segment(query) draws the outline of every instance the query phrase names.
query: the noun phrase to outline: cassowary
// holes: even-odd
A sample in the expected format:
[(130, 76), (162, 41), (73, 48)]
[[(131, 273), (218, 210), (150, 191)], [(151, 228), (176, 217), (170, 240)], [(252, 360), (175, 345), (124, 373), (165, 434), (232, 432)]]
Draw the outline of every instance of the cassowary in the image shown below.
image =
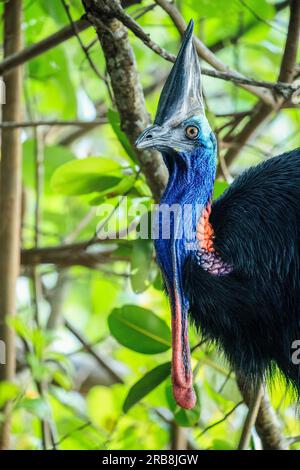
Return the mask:
[(179, 405), (191, 409), (195, 403), (190, 362), (187, 321), (189, 315), (207, 340), (214, 342), (223, 350), (231, 366), (251, 383), (259, 381), (278, 367), (295, 390), (300, 390), (300, 366), (292, 361), (293, 342), (300, 338), (300, 148), (269, 159), (239, 176), (220, 198), (212, 202), (213, 190), (216, 171), (216, 139), (205, 116), (201, 87), (201, 75), (196, 51), (192, 40), (193, 26), (192, 20), (186, 31), (179, 54), (162, 91), (154, 124), (146, 129), (139, 137), (136, 144), (139, 149), (154, 147), (161, 151), (169, 172), (168, 184), (158, 208), (170, 207), (170, 237), (163, 233), (166, 222), (161, 209), (157, 218), (159, 235), (155, 241), (157, 260), (162, 271), (172, 310), (172, 377), (174, 397)]

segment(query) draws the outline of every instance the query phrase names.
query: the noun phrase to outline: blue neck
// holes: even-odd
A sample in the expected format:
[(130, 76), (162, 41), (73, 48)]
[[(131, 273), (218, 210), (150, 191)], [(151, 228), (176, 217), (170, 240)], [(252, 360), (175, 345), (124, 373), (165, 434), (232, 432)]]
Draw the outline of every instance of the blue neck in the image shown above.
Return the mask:
[(182, 220), (183, 209), (187, 208), (192, 215), (184, 219), (184, 232), (183, 237), (176, 239), (174, 232), (176, 223), (172, 218), (171, 222), (170, 239), (162, 239), (161, 236), (163, 223), (160, 219), (160, 238), (155, 243), (157, 258), (163, 272), (165, 280), (169, 287), (176, 285), (179, 292), (184, 298), (181, 287), (181, 279), (183, 268), (187, 255), (191, 253), (189, 246), (196, 242), (196, 238), (191, 239), (189, 234), (196, 234), (196, 225), (202, 210), (210, 200), (212, 195), (215, 177), (216, 165), (216, 150), (215, 139), (212, 133), (206, 146), (198, 146), (192, 154), (178, 153), (169, 153), (163, 155), (164, 159), (169, 171), (169, 179), (167, 187), (162, 197), (160, 206), (165, 205), (171, 206), (178, 205), (181, 209), (179, 218)]
[(215, 146), (205, 148), (197, 148), (193, 154), (178, 153), (170, 154), (163, 154), (164, 160), (169, 172), (169, 178), (167, 186), (160, 203), (172, 205), (176, 203), (181, 204), (185, 204), (189, 203), (205, 205), (209, 200), (212, 194), (215, 177), (216, 167), (216, 163)]

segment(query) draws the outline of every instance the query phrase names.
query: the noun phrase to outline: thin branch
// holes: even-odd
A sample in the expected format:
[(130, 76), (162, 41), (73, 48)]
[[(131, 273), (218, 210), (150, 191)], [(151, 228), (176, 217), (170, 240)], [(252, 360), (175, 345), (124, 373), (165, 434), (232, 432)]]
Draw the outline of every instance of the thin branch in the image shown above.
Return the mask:
[[(194, 37), (195, 45), (199, 57), (203, 59), (213, 67), (224, 74), (228, 74), (232, 77), (231, 80), (235, 77), (235, 79), (244, 79), (245, 77), (235, 71), (230, 70), (228, 66), (221, 61), (217, 56), (206, 47), (198, 37)], [(180, 33), (182, 35), (186, 29), (187, 25), (184, 19), (179, 11), (174, 4), (166, 0), (155, 0), (161, 7), (170, 17)], [(237, 82), (243, 87), (253, 94), (257, 96), (262, 100), (272, 106), (274, 103), (273, 95), (268, 92), (259, 90), (254, 86), (247, 84), (242, 84), (241, 82)]]
[[(228, 167), (230, 166), (237, 156), (242, 148), (244, 147), (257, 130), (269, 117), (272, 113), (278, 111), (285, 105), (285, 100), (282, 98), (277, 99), (275, 108), (266, 104), (262, 101), (256, 105), (249, 120), (242, 129), (235, 137), (235, 141), (237, 145), (229, 149), (225, 154), (224, 158)], [(278, 79), (281, 81), (291, 81), (295, 72), (296, 57), (299, 39), (300, 23), (300, 2), (297, 0), (292, 0), (290, 6), (291, 11), (286, 42)]]
[(100, 357), (94, 350), (93, 348), (79, 332), (67, 321), (65, 321), (65, 326), (76, 338), (83, 346), (86, 351), (93, 357), (100, 366), (102, 368), (108, 372), (108, 373), (116, 383), (123, 383), (123, 379)]
[[(265, 102), (271, 105), (275, 104), (271, 94), (257, 90), (256, 87), (261, 88), (270, 89), (282, 95), (286, 98), (290, 97), (299, 90), (299, 85), (294, 85), (283, 83), (275, 83), (247, 78), (237, 72), (230, 70), (228, 66), (223, 63), (195, 36), (195, 44), (199, 56), (205, 60), (217, 70), (203, 68), (202, 73), (209, 76), (220, 79), (233, 82), (242, 86), (249, 91), (259, 97)], [(173, 63), (177, 58), (161, 47), (151, 39), (150, 35), (146, 33), (140, 25), (120, 7), (116, 1), (112, 0), (109, 5), (100, 1), (94, 3), (99, 7), (101, 4), (101, 11), (107, 15), (112, 13), (148, 47), (163, 58)], [(160, 5), (171, 17), (182, 35), (185, 30), (187, 25), (177, 9), (174, 5), (165, 0), (156, 0), (156, 3)], [(87, 16), (96, 27), (101, 24), (101, 20), (90, 13)]]
[(188, 449), (188, 443), (187, 430), (184, 428), (178, 425), (174, 419), (170, 425), (170, 450), (179, 450), (183, 451)]
[(109, 93), (109, 85), (105, 76), (102, 75), (97, 68), (90, 56), (88, 47), (86, 47), (81, 39), (79, 32), (77, 29), (76, 24), (73, 20), (73, 19), (70, 12), (70, 8), (66, 1), (65, 0), (61, 0), (61, 2), (65, 10), (71, 26), (81, 48), (91, 68), (97, 77), (101, 79), (105, 83), (108, 88)]
[(229, 380), (230, 380), (233, 373), (233, 370), (230, 370), (228, 373), (227, 377), (225, 379), (221, 385), (218, 391), (218, 394), (221, 394)]
[(285, 34), (285, 31), (273, 24), (263, 18), (259, 15), (257, 13), (253, 8), (244, 1), (246, 0), (239, 0), (239, 1), (243, 7), (247, 9), (259, 22), (263, 23), (268, 26), (272, 28), (281, 33)]
[(238, 450), (245, 450), (248, 448), (252, 430), (255, 424), (258, 414), (262, 398), (264, 393), (264, 389), (261, 383), (257, 388), (257, 390), (253, 393), (244, 425), (242, 431), (241, 437), (238, 446)]
[[(25, 48), (18, 53), (12, 54), (5, 58), (0, 64), (0, 75), (26, 62), (43, 54), (47, 51), (55, 47), (74, 36), (74, 31), (71, 25), (69, 25), (62, 28), (62, 29), (40, 41)], [(92, 25), (85, 19), (80, 19), (75, 22), (77, 32), (83, 31)]]
[[(288, 449), (287, 441), (283, 435), (282, 430), (277, 417), (266, 393), (265, 393), (262, 398), (256, 421), (255, 426), (258, 434), (261, 440), (262, 444), (264, 450), (284, 450)], [(239, 389), (247, 406), (250, 407), (253, 400), (253, 391), (245, 381), (243, 377), (238, 374), (236, 378)]]
[[(89, 19), (94, 25), (105, 57), (108, 74), (109, 74), (115, 102), (120, 116), (122, 130), (126, 133), (129, 140), (133, 147), (136, 139), (141, 132), (150, 124), (150, 119), (146, 110), (144, 98), (136, 67), (136, 63), (132, 49), (128, 39), (128, 31), (121, 22), (114, 18), (115, 14), (107, 3), (101, 0), (85, 0), (84, 5)], [(147, 181), (156, 199), (158, 200), (167, 181), (167, 172), (161, 154), (155, 150), (149, 149), (142, 151), (135, 149), (136, 154)], [(118, 4), (118, 11), (124, 12)]]
[[(47, 247), (35, 249), (36, 248), (22, 250), (21, 255), (21, 264), (24, 266), (32, 266), (42, 264), (53, 264), (61, 267), (76, 266), (76, 265), (94, 268), (104, 263), (104, 264), (115, 261), (128, 261), (130, 257), (123, 255), (114, 255), (115, 247), (110, 251), (106, 250), (105, 252), (88, 252), (84, 243), (82, 244), (74, 244), (56, 247)], [(110, 240), (110, 244), (115, 241)]]
[(104, 118), (98, 118), (92, 121), (80, 120), (39, 120), (35, 121), (13, 122), (0, 122), (0, 128), (6, 129), (23, 128), (27, 128), (31, 127), (33, 128), (45, 126), (63, 126), (61, 127), (70, 126), (87, 127), (87, 128), (105, 124), (107, 124), (107, 118), (103, 117)]
[(217, 421), (211, 424), (204, 429), (198, 436), (198, 438), (199, 438), (213, 428), (219, 425), (224, 422), (235, 412), (238, 407), (244, 403), (243, 399), (242, 401), (238, 402), (231, 410), (224, 415), (224, 417)]
[[(209, 46), (209, 48), (213, 53), (217, 53), (218, 52), (229, 45), (233, 45), (237, 44), (240, 38), (246, 33), (253, 29), (258, 24), (257, 21), (252, 21), (250, 22), (244, 26), (243, 30), (239, 31), (235, 34), (232, 36), (226, 37), (215, 42)], [(276, 13), (277, 13), (288, 7), (289, 3), (289, 0), (285, 0), (275, 4), (274, 6)]]
[(91, 421), (88, 421), (80, 425), (79, 426), (68, 433), (64, 435), (58, 440), (55, 442), (52, 448), (52, 450), (54, 450), (61, 445), (64, 441), (78, 432), (82, 431), (88, 427), (91, 427), (92, 425)]
[[(47, 51), (55, 47), (73, 37), (75, 33), (74, 26), (78, 34), (91, 26), (90, 22), (86, 18), (82, 18), (76, 21), (75, 21), (73, 25), (67, 25), (60, 30), (40, 41), (25, 48), (19, 52), (7, 56), (0, 64), (0, 75), (32, 59), (41, 55)], [(141, 3), (141, 0), (123, 0), (121, 5), (125, 8), (132, 5)]]
[(288, 441), (289, 445), (293, 445), (300, 442), (300, 436), (293, 436), (295, 437), (290, 437), (286, 440)]
[[(89, 126), (80, 126), (80, 128), (63, 137), (59, 141), (59, 145), (71, 145), (75, 141), (94, 129), (98, 126), (96, 120)], [(144, 88), (144, 96), (147, 96), (153, 92), (164, 82), (166, 78), (166, 74), (160, 72), (155, 80), (151, 84)], [(100, 103), (96, 103), (95, 106), (99, 117), (106, 114), (106, 109), (101, 101)], [(96, 122), (96, 124), (93, 123)]]
[(298, 0), (292, 0), (290, 5), (291, 11), (289, 23), (288, 28), (288, 32), (284, 52), (281, 63), (280, 71), (278, 81), (283, 82), (292, 82), (295, 72), (295, 67), (297, 56), (298, 46), (299, 42), (300, 20), (300, 5)]

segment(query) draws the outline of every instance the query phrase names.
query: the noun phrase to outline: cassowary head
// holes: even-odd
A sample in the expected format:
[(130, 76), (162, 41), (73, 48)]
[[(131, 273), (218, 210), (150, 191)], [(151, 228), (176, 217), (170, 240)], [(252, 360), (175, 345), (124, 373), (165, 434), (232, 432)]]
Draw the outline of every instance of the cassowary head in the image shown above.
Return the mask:
[(146, 129), (139, 137), (136, 142), (137, 148), (142, 149), (154, 147), (165, 153), (176, 153), (193, 154), (199, 146), (206, 146), (211, 144), (210, 139), (211, 129), (205, 116), (203, 100), (201, 90), (201, 73), (197, 53), (192, 39), (194, 23), (191, 20), (185, 33), (182, 45), (175, 63), (163, 88), (160, 98), (154, 124)]

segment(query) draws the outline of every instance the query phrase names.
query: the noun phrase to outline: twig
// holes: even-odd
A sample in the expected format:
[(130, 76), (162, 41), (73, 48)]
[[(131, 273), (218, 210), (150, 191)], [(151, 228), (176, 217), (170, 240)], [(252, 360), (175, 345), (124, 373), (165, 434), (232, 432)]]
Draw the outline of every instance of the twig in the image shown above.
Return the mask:
[(83, 337), (70, 323), (71, 322), (66, 321), (65, 324), (66, 328), (71, 332), (84, 347), (85, 350), (92, 356), (93, 356), (96, 361), (100, 366), (102, 368), (108, 372), (108, 373), (113, 379), (116, 383), (123, 383), (123, 380), (109, 365), (97, 354), (89, 343)]
[(66, 1), (65, 0), (61, 0), (63, 6), (65, 10), (70, 23), (76, 37), (81, 48), (84, 53), (87, 60), (91, 68), (97, 77), (101, 79), (106, 85), (108, 89), (110, 95), (109, 85), (105, 76), (102, 75), (99, 71), (91, 58), (89, 53), (89, 49), (85, 46), (80, 36), (76, 26), (76, 23), (74, 22), (70, 12), (70, 8)]
[[(88, 252), (85, 245), (91, 241), (89, 239), (87, 242), (77, 243), (52, 247), (46, 247), (35, 249), (36, 248), (27, 249), (23, 249), (21, 253), (21, 262), (23, 266), (32, 266), (40, 264), (54, 264), (63, 267), (79, 265), (89, 267), (96, 267), (104, 263), (115, 261), (128, 261), (129, 257), (125, 255), (114, 255), (115, 247), (112, 247), (111, 250), (106, 250), (102, 252)], [(93, 245), (95, 244), (108, 242), (110, 244), (115, 244), (118, 240), (97, 240)]]
[(253, 393), (251, 401), (244, 425), (242, 431), (241, 437), (238, 446), (238, 450), (245, 450), (248, 448), (249, 442), (251, 435), (252, 430), (255, 424), (258, 414), (261, 402), (264, 392), (263, 386), (261, 383), (257, 388), (257, 390)]
[(255, 10), (243, 0), (239, 0), (240, 3), (260, 22), (265, 24), (270, 27), (281, 33), (286, 34), (285, 31), (280, 28), (279, 28), (263, 18), (257, 14)]
[[(279, 82), (275, 83), (247, 78), (237, 72), (230, 70), (228, 66), (224, 64), (195, 36), (195, 44), (199, 56), (205, 60), (217, 70), (203, 68), (202, 73), (209, 76), (220, 79), (233, 82), (242, 86), (249, 91), (259, 97), (265, 102), (274, 106), (274, 100), (272, 95), (258, 91), (255, 87), (273, 90), (287, 98), (291, 97), (295, 93), (299, 90), (299, 85), (293, 85)], [(171, 62), (175, 62), (176, 57), (158, 45), (143, 29), (138, 23), (124, 11), (120, 7), (114, 0), (110, 4), (106, 4), (101, 7), (106, 14), (111, 12), (129, 29), (148, 47), (163, 58)], [(156, 0), (156, 3), (160, 5), (171, 17), (182, 35), (187, 26), (184, 20), (175, 6), (166, 0)], [(88, 14), (88, 17), (97, 29), (101, 21), (93, 15)]]
[(300, 436), (293, 436), (295, 437), (291, 437), (287, 438), (287, 440), (289, 444), (289, 445), (293, 445), (300, 442)]
[[(224, 156), (228, 168), (239, 154), (239, 152), (254, 134), (257, 130), (269, 117), (272, 113), (278, 111), (284, 105), (285, 101), (283, 98), (277, 100), (275, 108), (261, 101), (253, 110), (251, 117), (242, 129), (235, 137), (235, 141), (237, 145), (229, 149)], [(290, 6), (291, 10), (287, 37), (278, 80), (280, 81), (287, 82), (291, 81), (293, 78), (299, 38), (300, 22), (300, 2), (297, 0), (292, 0)]]
[[(74, 31), (73, 26), (69, 25), (64, 27), (60, 30), (53, 34), (40, 41), (25, 48), (18, 53), (12, 54), (5, 58), (0, 64), (0, 73), (1, 75), (5, 72), (9, 71), (18, 66), (30, 60), (43, 54), (47, 51), (53, 48), (74, 36)], [(76, 30), (79, 32), (83, 31), (89, 27), (90, 27), (90, 23), (85, 19), (80, 19), (75, 22)]]
[[(241, 79), (245, 78), (240, 74), (234, 71), (230, 70), (228, 66), (225, 64), (203, 44), (198, 37), (194, 37), (195, 45), (198, 55), (209, 64), (220, 72), (228, 74), (232, 77), (231, 80), (235, 77), (235, 79)], [(187, 26), (185, 21), (181, 14), (174, 4), (169, 2), (168, 0), (155, 0), (157, 4), (161, 6), (170, 17), (177, 28), (181, 34), (183, 34)], [(272, 106), (274, 105), (274, 101), (273, 96), (269, 93), (259, 90), (253, 86), (248, 84), (242, 84), (240, 81), (239, 84), (253, 94), (257, 96), (262, 100)]]
[(186, 450), (188, 449), (188, 445), (187, 430), (184, 428), (178, 425), (175, 420), (173, 420), (170, 426), (171, 435), (170, 438), (171, 443), (170, 445), (170, 449), (173, 450)]
[(136, 20), (140, 19), (143, 16), (150, 11), (152, 11), (157, 5), (154, 3), (151, 4), (142, 8), (140, 8), (136, 11), (134, 12), (133, 17)]
[(208, 426), (198, 435), (198, 439), (199, 438), (207, 432), (213, 428), (226, 421), (228, 418), (230, 416), (235, 412), (238, 407), (244, 403), (243, 399), (242, 401), (238, 402), (231, 410), (224, 415), (224, 417)]
[(13, 122), (0, 122), (0, 128), (8, 129), (13, 128), (11, 129), (18, 128), (26, 128), (30, 127), (34, 128), (44, 126), (74, 126), (87, 127), (91, 127), (108, 123), (107, 119), (103, 117), (104, 118), (98, 118), (92, 121), (80, 120), (68, 120), (64, 121), (58, 120), (39, 120), (35, 121)]
[[(239, 40), (242, 36), (243, 35), (251, 30), (256, 26), (257, 26), (257, 21), (252, 21), (250, 22), (244, 26), (243, 31), (239, 31), (235, 34), (233, 36), (229, 36), (223, 39), (221, 39), (215, 42), (209, 46), (209, 48), (212, 52), (216, 53), (218, 52), (229, 45), (233, 45), (237, 44)], [(273, 5), (277, 13), (281, 11), (286, 8), (289, 4), (289, 0), (285, 0), (280, 2)]]
[[(138, 136), (150, 123), (149, 115), (146, 110), (142, 89), (137, 72), (136, 65), (132, 49), (128, 39), (128, 34), (127, 30), (121, 22), (111, 16), (113, 12), (107, 4), (98, 0), (85, 0), (84, 3), (89, 20), (94, 24), (106, 60), (106, 64), (112, 87), (115, 101), (120, 117), (122, 130), (126, 133), (129, 140), (133, 147)], [(136, 154), (145, 176), (155, 198), (158, 200), (167, 181), (167, 172), (160, 153), (155, 150), (148, 149), (143, 151), (135, 150)], [(118, 11), (124, 12), (118, 4)], [(109, 12), (107, 17), (107, 7)]]
[(226, 385), (230, 379), (233, 372), (233, 370), (229, 370), (227, 377), (225, 379), (221, 385), (218, 391), (218, 394), (221, 394), (224, 389)]
[[(255, 425), (258, 434), (261, 440), (264, 450), (286, 450), (288, 447), (285, 437), (284, 437), (276, 415), (266, 393), (265, 393), (262, 399)], [(253, 391), (240, 375), (237, 375), (237, 383), (244, 400), (249, 408), (253, 395)]]
[[(98, 124), (97, 125), (97, 121), (96, 124), (92, 124), (89, 126), (82, 126), (63, 138), (59, 141), (60, 145), (70, 145), (76, 140), (80, 138), (92, 130), (96, 128)], [(159, 73), (157, 78), (148, 86), (144, 88), (144, 93), (145, 97), (153, 92), (164, 82), (166, 78), (166, 74)], [(106, 115), (106, 109), (103, 104), (103, 100), (99, 103), (94, 105), (96, 106), (98, 116)]]
[(87, 421), (79, 426), (68, 433), (64, 435), (58, 440), (57, 440), (52, 448), (52, 450), (54, 450), (58, 447), (67, 439), (76, 433), (80, 431), (82, 431), (88, 427), (92, 426), (92, 425), (91, 421)]
[[(32, 59), (41, 55), (47, 51), (57, 46), (63, 42), (73, 37), (75, 33), (73, 25), (69, 25), (64, 27), (60, 30), (40, 41), (25, 48), (19, 52), (10, 55), (0, 62), (0, 75)], [(85, 18), (82, 18), (73, 22), (78, 34), (91, 26), (90, 22)], [(121, 5), (125, 8), (134, 4), (141, 3), (141, 0), (123, 0)]]
[(195, 351), (195, 350), (199, 348), (208, 341), (205, 339), (206, 340), (201, 340), (201, 341), (191, 348), (191, 353)]

